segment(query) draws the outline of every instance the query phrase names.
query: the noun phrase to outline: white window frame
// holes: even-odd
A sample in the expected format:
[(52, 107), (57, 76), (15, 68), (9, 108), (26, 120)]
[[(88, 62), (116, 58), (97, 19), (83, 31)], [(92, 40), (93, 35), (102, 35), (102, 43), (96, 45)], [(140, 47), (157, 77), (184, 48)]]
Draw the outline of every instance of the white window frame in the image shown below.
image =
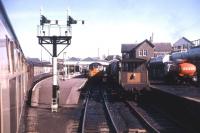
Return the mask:
[(143, 56), (143, 50), (139, 50), (139, 56)]
[(143, 56), (147, 56), (148, 52), (147, 50), (143, 50)]

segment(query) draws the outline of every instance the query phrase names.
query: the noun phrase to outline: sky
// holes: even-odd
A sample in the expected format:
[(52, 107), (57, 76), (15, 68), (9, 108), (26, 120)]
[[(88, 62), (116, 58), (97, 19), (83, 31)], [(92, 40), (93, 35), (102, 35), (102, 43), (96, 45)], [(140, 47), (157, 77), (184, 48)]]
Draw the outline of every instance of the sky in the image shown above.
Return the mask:
[[(41, 58), (41, 47), (38, 43), (37, 34), (37, 25), (39, 24), (40, 16), (40, 9), (43, 8), (43, 14), (49, 19), (66, 19), (67, 9), (69, 9), (71, 15), (74, 19), (81, 20), (85, 20), (85, 25), (77, 24), (72, 26), (72, 41), (65, 51), (68, 57), (77, 57), (81, 58), (92, 57), (97, 57), (99, 52), (100, 57), (110, 54), (121, 55), (121, 44), (132, 43), (139, 43), (146, 39), (149, 39), (153, 32), (153, 42), (169, 42), (173, 44), (175, 42), (183, 36), (192, 41), (200, 38), (200, 19), (199, 10), (200, 0), (2, 0), (6, 9), (23, 51), (26, 57), (34, 57)], [(48, 61), (50, 57), (43, 48), (42, 53), (42, 58)], [(59, 46), (59, 50), (61, 50), (61, 46)], [(62, 59), (62, 53), (60, 57)]]

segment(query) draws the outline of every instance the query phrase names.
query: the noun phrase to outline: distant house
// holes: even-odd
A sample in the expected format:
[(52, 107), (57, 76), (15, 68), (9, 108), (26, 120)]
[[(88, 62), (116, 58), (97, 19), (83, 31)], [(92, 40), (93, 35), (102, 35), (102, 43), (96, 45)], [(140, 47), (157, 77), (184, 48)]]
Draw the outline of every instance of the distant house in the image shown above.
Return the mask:
[(30, 64), (36, 65), (40, 65), (42, 63), (39, 58), (31, 58), (27, 57), (27, 62)]
[(62, 70), (68, 68), (66, 69), (70, 72), (81, 72), (85, 69), (88, 69), (89, 64), (96, 62), (101, 63), (103, 65), (108, 65), (108, 61), (106, 60), (101, 60), (97, 57), (89, 57), (82, 59), (74, 57), (72, 57), (65, 60), (65, 61), (62, 59), (58, 59), (58, 68), (60, 71), (64, 71)]
[(121, 57), (118, 55), (109, 55), (104, 59), (108, 61), (115, 59), (121, 60)]
[(198, 40), (193, 40), (192, 43), (196, 46), (200, 46), (200, 39), (196, 39)]
[(51, 66), (51, 63), (48, 61), (43, 61), (45, 60), (42, 61), (38, 58), (33, 58), (27, 57), (27, 61), (28, 63), (33, 65), (36, 66), (41, 66), (42, 65), (47, 66)]
[(121, 50), (122, 56), (122, 60), (130, 59), (134, 59), (136, 58), (141, 59), (148, 60), (152, 57), (154, 56), (154, 46), (150, 41), (146, 40), (144, 40), (144, 41), (138, 44), (122, 44)]
[(172, 52), (172, 48), (171, 43), (154, 43), (154, 47), (155, 45), (154, 50), (154, 57), (160, 56), (164, 55), (169, 54)]
[(186, 38), (184, 37), (183, 37), (177, 41), (173, 44), (173, 52), (182, 52), (186, 51), (192, 47), (196, 45), (194, 44)]
[(97, 60), (91, 57), (88, 57), (81, 60), (82, 61), (94, 61)]
[(79, 71), (79, 67), (78, 62), (79, 64), (80, 59), (75, 57), (73, 57), (69, 58), (64, 60), (65, 59), (58, 59), (58, 68), (61, 72), (64, 68), (64, 67), (68, 67), (66, 68), (69, 69), (69, 72), (78, 72)]
[[(52, 70), (52, 64), (50, 62), (46, 61), (40, 61), (39, 58), (29, 58), (28, 56), (27, 61), (29, 64), (30, 65), (34, 66), (33, 72), (34, 70), (34, 76), (39, 75), (45, 73), (50, 73)], [(43, 68), (40, 67), (43, 66)]]

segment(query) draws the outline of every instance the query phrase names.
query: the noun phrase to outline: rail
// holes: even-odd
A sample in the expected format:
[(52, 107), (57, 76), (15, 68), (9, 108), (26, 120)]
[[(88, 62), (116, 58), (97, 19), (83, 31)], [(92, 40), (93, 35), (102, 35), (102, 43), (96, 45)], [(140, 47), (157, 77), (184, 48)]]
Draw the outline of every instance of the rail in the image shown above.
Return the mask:
[(83, 117), (81, 129), (81, 133), (84, 133), (85, 129), (86, 113), (87, 111), (89, 98), (90, 92), (88, 90), (88, 93), (86, 97), (85, 105)]
[(102, 102), (102, 97), (100, 93), (100, 90), (96, 88), (91, 88), (93, 89), (88, 90), (87, 95), (85, 101), (84, 109), (81, 124), (81, 128), (78, 130), (82, 133), (93, 132), (110, 132), (112, 130), (110, 126), (110, 121), (109, 121), (105, 112), (105, 108), (103, 103)]
[(160, 131), (155, 128), (151, 123), (147, 121), (143, 115), (138, 111), (135, 109), (135, 105), (134, 107), (132, 102), (130, 102), (126, 101), (127, 105), (129, 105), (129, 106), (132, 110), (134, 113), (135, 114), (136, 114), (141, 121), (153, 132), (156, 133), (160, 133)]
[(117, 99), (113, 99), (112, 94), (105, 94), (104, 92), (105, 105), (109, 114), (111, 120), (113, 124), (113, 126), (115, 130), (115, 132), (119, 133), (124, 132), (144, 133), (148, 132), (147, 131), (146, 125), (145, 127), (144, 124), (140, 122), (136, 116), (132, 113), (123, 101), (124, 101), (123, 99), (119, 99), (119, 96)]
[(192, 131), (188, 131), (188, 129), (179, 124), (176, 120), (172, 118), (165, 112), (162, 111), (164, 110), (160, 110), (158, 106), (148, 105), (144, 103), (140, 106), (138, 106), (135, 102), (131, 101), (126, 101), (127, 105), (132, 109), (133, 113), (135, 113), (138, 117), (147, 127), (150, 131), (151, 132), (159, 133), (162, 132), (190, 132)]
[(120, 133), (119, 127), (118, 129), (117, 125), (114, 120), (110, 111), (109, 106), (107, 100), (107, 96), (103, 94), (102, 94), (105, 107), (106, 107), (106, 110), (112, 123), (112, 124), (114, 131), (118, 133), (119, 131)]

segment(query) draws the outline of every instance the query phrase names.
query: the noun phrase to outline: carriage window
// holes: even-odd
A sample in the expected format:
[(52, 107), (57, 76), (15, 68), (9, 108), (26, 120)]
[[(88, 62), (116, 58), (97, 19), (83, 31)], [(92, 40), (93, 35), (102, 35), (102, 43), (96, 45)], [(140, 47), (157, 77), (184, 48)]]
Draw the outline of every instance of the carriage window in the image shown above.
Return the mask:
[(10, 65), (12, 65), (10, 57), (11, 55), (10, 56), (10, 51), (11, 47), (10, 49), (10, 43), (8, 37), (6, 40), (7, 47), (7, 51), (8, 61), (8, 71), (11, 72), (12, 72), (12, 66)]
[(6, 39), (0, 39), (0, 68), (2, 73), (4, 73), (8, 72), (8, 67), (9, 69), (8, 64), (8, 57), (7, 52)]
[(14, 51), (14, 44), (12, 40), (10, 43), (10, 49), (11, 59), (10, 59), (12, 64), (11, 65), (12, 67), (11, 68), (12, 72), (15, 72), (15, 67), (14, 62), (15, 64)]
[(20, 52), (18, 54), (19, 63), (18, 61), (19, 69), (21, 72), (22, 68), (22, 56)]
[(20, 70), (19, 69), (19, 53), (18, 55), (19, 51), (17, 44), (15, 44), (14, 54), (15, 58), (15, 63), (16, 71)]

